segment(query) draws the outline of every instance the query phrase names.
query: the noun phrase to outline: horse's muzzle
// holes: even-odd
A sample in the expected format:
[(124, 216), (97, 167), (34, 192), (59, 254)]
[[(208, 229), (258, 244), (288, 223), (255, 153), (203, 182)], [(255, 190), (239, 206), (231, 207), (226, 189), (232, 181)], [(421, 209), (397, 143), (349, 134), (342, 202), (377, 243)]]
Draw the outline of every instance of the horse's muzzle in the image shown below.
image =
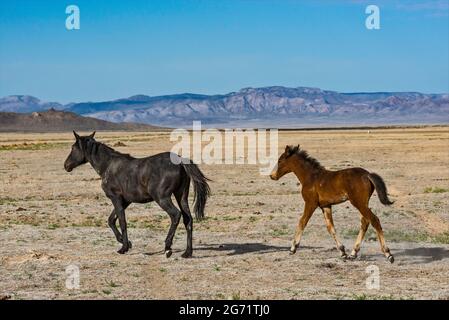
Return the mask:
[(68, 163), (64, 163), (64, 169), (68, 172), (70, 172), (74, 169), (67, 164)]

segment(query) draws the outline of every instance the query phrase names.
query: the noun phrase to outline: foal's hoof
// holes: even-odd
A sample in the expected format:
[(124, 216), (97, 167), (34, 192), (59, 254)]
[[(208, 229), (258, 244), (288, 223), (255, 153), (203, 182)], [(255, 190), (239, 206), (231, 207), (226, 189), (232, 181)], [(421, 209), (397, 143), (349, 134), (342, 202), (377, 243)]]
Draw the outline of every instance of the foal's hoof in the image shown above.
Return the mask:
[(346, 259), (347, 255), (345, 249), (346, 248), (342, 245), (338, 247), (338, 249), (340, 253), (341, 258)]
[(387, 259), (391, 264), (394, 263), (394, 259), (393, 255), (391, 255), (387, 257)]
[(131, 249), (132, 247), (132, 242), (130, 241), (128, 241), (128, 248)]
[(169, 258), (172, 254), (172, 250), (166, 250), (165, 253), (166, 258)]
[(192, 256), (192, 252), (186, 252), (188, 251), (184, 252), (181, 256), (183, 258), (191, 258)]
[(357, 256), (358, 255), (354, 255), (352, 254), (348, 256), (345, 258), (348, 260), (356, 260)]
[(290, 256), (291, 255), (294, 255), (296, 253), (297, 249), (296, 248), (292, 249), (292, 247), (289, 251)]

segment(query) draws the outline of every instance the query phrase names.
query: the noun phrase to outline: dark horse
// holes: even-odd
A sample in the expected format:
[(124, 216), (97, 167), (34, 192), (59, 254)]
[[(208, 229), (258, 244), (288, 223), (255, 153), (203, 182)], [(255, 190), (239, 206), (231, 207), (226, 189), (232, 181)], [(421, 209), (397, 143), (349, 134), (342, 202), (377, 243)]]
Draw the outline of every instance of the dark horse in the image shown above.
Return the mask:
[[(89, 162), (102, 179), (102, 188), (107, 196), (112, 202), (114, 208), (108, 220), (108, 224), (112, 230), (118, 242), (122, 243), (122, 247), (117, 253), (124, 254), (131, 248), (132, 244), (128, 239), (125, 209), (132, 203), (146, 203), (152, 201), (156, 201), (162, 209), (167, 212), (171, 220), (171, 225), (165, 243), (165, 254), (167, 258), (171, 256), (172, 252), (171, 248), (174, 235), (182, 215), (183, 220), (187, 233), (187, 247), (182, 257), (186, 258), (192, 256), (192, 218), (189, 207), (188, 200), (190, 181), (193, 182), (195, 197), (195, 205), (194, 209), (197, 220), (203, 218), (207, 198), (211, 192), (206, 178), (196, 165), (189, 160), (181, 158), (177, 155), (167, 152), (144, 158), (134, 158), (127, 154), (123, 154), (95, 140), (94, 136), (95, 132), (88, 136), (80, 136), (74, 131), (76, 140), (69, 155), (64, 164), (64, 168), (68, 172), (81, 165)], [(171, 198), (173, 194), (179, 206), (180, 211), (173, 203)], [(118, 218), (121, 232), (117, 229), (116, 224)]]
[(321, 208), (324, 214), (328, 231), (334, 239), (342, 257), (346, 258), (345, 248), (337, 238), (332, 216), (332, 205), (341, 203), (349, 200), (353, 206), (357, 208), (361, 215), (361, 228), (349, 259), (356, 258), (366, 232), (370, 223), (375, 229), (383, 252), (389, 262), (394, 263), (394, 258), (386, 244), (379, 219), (369, 208), (369, 200), (374, 190), (376, 190), (381, 204), (388, 205), (392, 204), (387, 195), (387, 190), (384, 182), (381, 177), (362, 168), (351, 168), (335, 171), (326, 170), (317, 160), (309, 156), (305, 150), (301, 150), (298, 146), (286, 146), (285, 151), (279, 158), (277, 166), (270, 175), (271, 179), (277, 180), (287, 173), (293, 172), (297, 177), (302, 185), (302, 195), (305, 202), (304, 212), (299, 221), (290, 251), (294, 254), (299, 244), (303, 231), (316, 208)]

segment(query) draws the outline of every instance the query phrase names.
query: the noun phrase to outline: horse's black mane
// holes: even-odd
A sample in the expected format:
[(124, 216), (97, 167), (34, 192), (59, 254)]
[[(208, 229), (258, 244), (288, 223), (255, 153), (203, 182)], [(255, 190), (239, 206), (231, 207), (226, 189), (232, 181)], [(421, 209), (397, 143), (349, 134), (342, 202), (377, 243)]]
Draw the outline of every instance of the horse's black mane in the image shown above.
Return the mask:
[(87, 145), (87, 149), (90, 155), (91, 154), (97, 154), (101, 150), (108, 154), (109, 156), (116, 157), (124, 157), (128, 159), (135, 159), (129, 154), (125, 154), (118, 151), (105, 144), (92, 139), (92, 140), (88, 141)]
[(305, 150), (298, 149), (296, 152), (296, 155), (301, 159), (311, 165), (312, 168), (315, 169), (319, 170), (324, 169), (324, 168), (318, 160), (309, 155), (307, 151)]

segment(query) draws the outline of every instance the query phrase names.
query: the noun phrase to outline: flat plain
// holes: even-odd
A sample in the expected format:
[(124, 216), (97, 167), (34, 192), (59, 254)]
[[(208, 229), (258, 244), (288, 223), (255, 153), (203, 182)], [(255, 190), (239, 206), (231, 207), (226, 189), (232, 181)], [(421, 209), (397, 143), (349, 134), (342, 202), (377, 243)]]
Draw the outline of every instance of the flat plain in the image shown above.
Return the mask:
[[(279, 131), (279, 153), (289, 144), (299, 144), (328, 169), (335, 170), (356, 166), (381, 174), (386, 182), (390, 197), (395, 203), (389, 207), (381, 205), (375, 192), (369, 205), (381, 221), (388, 244), (397, 261), (390, 265), (382, 255), (374, 231), (370, 226), (357, 261), (345, 261), (341, 259), (325, 226), (323, 214), (317, 210), (307, 226), (298, 253), (289, 256), (288, 248), (304, 203), (299, 192), (301, 187), (293, 173), (276, 182), (260, 174), (258, 165), (200, 165), (201, 169), (211, 180), (212, 195), (207, 205), (206, 220), (194, 223), (194, 257), (188, 260), (179, 257), (185, 248), (185, 230), (181, 222), (175, 237), (173, 257), (166, 259), (163, 253), (164, 240), (169, 227), (169, 217), (155, 203), (131, 205), (127, 211), (129, 234), (134, 246), (126, 256), (115, 253), (120, 247), (106, 223), (113, 206), (101, 191), (101, 181), (89, 164), (66, 173), (62, 164), (69, 153), (74, 136), (70, 133), (27, 134), (13, 133), (0, 133), (0, 299), (306, 299), (449, 299), (449, 127), (421, 128), (369, 129), (306, 131)], [(97, 139), (110, 145), (122, 152), (141, 157), (169, 150), (173, 144), (167, 132), (97, 132)], [(347, 249), (351, 249), (357, 234), (360, 221), (358, 212), (347, 202), (333, 207), (337, 232)], [(80, 269), (80, 289), (68, 289), (66, 268), (73, 265)], [(379, 273), (379, 288), (369, 287), (372, 264)]]

